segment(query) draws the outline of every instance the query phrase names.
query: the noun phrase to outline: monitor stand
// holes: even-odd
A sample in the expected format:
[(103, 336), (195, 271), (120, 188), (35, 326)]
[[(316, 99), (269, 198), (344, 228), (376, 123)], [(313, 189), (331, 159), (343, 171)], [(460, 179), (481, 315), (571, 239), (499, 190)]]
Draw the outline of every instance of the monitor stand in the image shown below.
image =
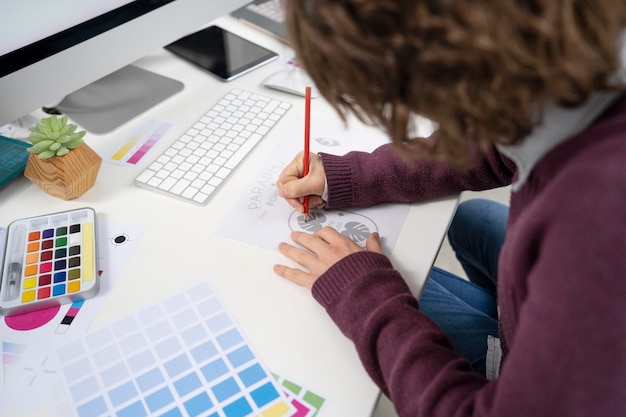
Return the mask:
[(91, 133), (100, 134), (108, 133), (184, 88), (184, 83), (131, 65), (129, 65), (65, 97), (54, 109), (61, 113), (66, 115), (74, 122)]

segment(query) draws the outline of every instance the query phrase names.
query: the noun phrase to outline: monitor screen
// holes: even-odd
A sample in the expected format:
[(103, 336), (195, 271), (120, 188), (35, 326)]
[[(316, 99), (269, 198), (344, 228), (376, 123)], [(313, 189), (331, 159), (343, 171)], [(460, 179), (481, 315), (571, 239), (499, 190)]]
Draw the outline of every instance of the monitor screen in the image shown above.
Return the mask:
[(59, 1), (39, 0), (21, 1), (0, 0), (0, 98), (0, 126), (13, 121), (39, 108), (56, 102), (71, 94), (128, 66), (140, 58), (196, 30), (212, 21), (246, 4), (248, 0), (66, 0)]

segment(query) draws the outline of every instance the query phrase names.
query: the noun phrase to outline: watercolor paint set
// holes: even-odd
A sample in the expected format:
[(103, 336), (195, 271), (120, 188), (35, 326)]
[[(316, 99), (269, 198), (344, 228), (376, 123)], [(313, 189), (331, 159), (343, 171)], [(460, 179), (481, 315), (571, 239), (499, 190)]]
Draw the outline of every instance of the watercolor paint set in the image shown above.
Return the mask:
[(97, 267), (96, 234), (96, 214), (92, 208), (82, 208), (68, 211), (16, 220), (10, 224), (6, 232), (5, 248), (1, 266), (0, 303), (0, 315), (16, 315), (92, 297), (99, 291), (99, 277)]

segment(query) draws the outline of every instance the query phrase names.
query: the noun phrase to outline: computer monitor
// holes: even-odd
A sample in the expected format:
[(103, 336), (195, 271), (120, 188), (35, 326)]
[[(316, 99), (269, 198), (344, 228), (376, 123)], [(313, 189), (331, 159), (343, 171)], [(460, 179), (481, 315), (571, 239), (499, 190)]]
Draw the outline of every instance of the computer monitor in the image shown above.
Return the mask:
[[(129, 81), (124, 77), (140, 75), (150, 81), (162, 80), (159, 75), (147, 75), (130, 64), (142, 57), (184, 36), (246, 4), (249, 0), (68, 0), (61, 1), (35, 0), (26, 1), (0, 0), (0, 106), (0, 127), (45, 106), (65, 98), (59, 106), (63, 112), (63, 104), (68, 110), (75, 106), (91, 106), (86, 101), (95, 94), (106, 96), (95, 98), (93, 105), (103, 107), (113, 105), (106, 102), (132, 87), (130, 93), (136, 95), (145, 93), (157, 96), (138, 99), (134, 97), (120, 99), (120, 102), (139, 101), (138, 107), (151, 106), (150, 101), (158, 101), (181, 88), (178, 81), (165, 79), (165, 87), (162, 93), (155, 86), (140, 87), (137, 80)], [(100, 112), (96, 118), (101, 125), (94, 127), (95, 133), (103, 133), (114, 128), (120, 121), (106, 121), (106, 112)], [(82, 89), (95, 85), (96, 81), (109, 81), (103, 85), (80, 96)], [(93, 109), (77, 108), (76, 115), (87, 114)], [(112, 90), (119, 80), (122, 85), (121, 91)], [(77, 100), (71, 101), (72, 93), (79, 95)], [(130, 111), (140, 111), (132, 104)]]

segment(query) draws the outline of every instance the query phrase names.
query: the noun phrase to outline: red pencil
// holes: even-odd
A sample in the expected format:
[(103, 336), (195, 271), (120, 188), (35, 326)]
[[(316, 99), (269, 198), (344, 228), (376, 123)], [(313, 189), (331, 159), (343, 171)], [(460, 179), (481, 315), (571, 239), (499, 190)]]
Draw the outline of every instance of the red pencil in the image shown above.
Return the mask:
[[(309, 169), (310, 138), (310, 115), (311, 93), (311, 87), (306, 87), (305, 92), (305, 110), (304, 133), (304, 150), (303, 161), (304, 165), (303, 170), (303, 177), (308, 175)], [(303, 201), (304, 209), (303, 213), (305, 222), (308, 220), (309, 206), (309, 200), (308, 196), (309, 195), (305, 196)]]

